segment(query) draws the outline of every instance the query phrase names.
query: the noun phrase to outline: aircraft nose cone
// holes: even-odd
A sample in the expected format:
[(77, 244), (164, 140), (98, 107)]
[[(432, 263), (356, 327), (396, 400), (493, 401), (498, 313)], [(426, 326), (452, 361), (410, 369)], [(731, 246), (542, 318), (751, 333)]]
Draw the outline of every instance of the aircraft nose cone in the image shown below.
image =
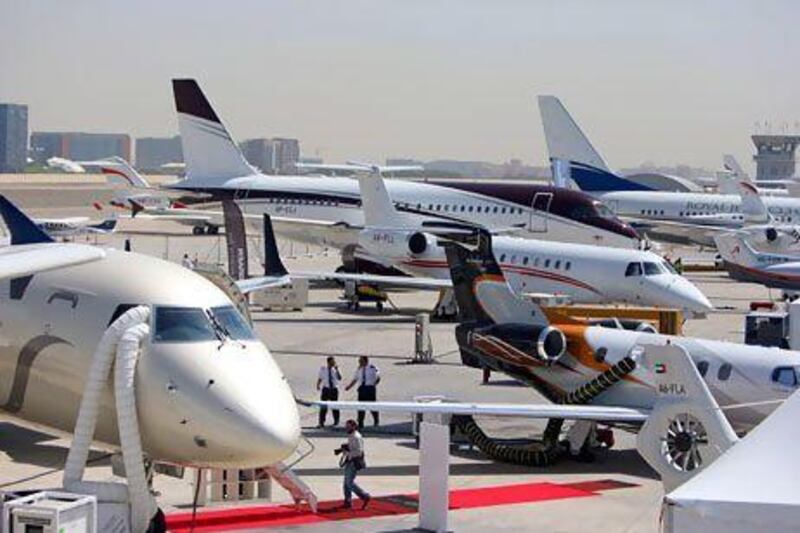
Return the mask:
[(703, 314), (713, 310), (713, 306), (706, 296), (692, 283), (688, 280), (680, 276), (675, 276), (671, 281), (654, 281), (654, 287), (658, 298), (662, 301), (661, 305), (672, 307), (698, 314)]
[(197, 344), (153, 345), (149, 355), (140, 359), (137, 395), (146, 450), (153, 457), (173, 462), (211, 468), (251, 468), (271, 465), (284, 459), (292, 453), (299, 443), (300, 427), (298, 410), (291, 390), (281, 371), (263, 344), (252, 341), (247, 343), (229, 342), (222, 346), (215, 343)]

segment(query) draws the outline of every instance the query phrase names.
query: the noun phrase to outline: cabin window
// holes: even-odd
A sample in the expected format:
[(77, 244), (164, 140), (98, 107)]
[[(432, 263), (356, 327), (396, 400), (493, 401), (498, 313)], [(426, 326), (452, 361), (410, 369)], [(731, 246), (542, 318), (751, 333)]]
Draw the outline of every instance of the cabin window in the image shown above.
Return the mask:
[(522, 261), (523, 263), (523, 265), (527, 265), (529, 261), (529, 257), (528, 256), (524, 256)]
[(708, 370), (709, 366), (709, 365), (708, 361), (701, 361), (699, 362), (696, 364), (698, 372), (703, 378), (705, 376)]
[(436, 210), (439, 211), (441, 210), (441, 204), (437, 204), (436, 206)]
[(466, 206), (462, 205), (460, 207), (460, 211), (463, 212), (465, 211)]
[(560, 269), (561, 260), (556, 260), (554, 266), (555, 269)]
[(515, 264), (516, 262), (516, 255), (512, 255), (510, 260), (511, 264)]
[(565, 264), (565, 271), (569, 271), (571, 268), (571, 262), (569, 261), (568, 260)]
[(628, 263), (625, 274), (626, 277), (636, 277), (642, 275), (642, 268), (640, 263), (636, 262)]
[(501, 254), (500, 258), (500, 262), (503, 263), (505, 260), (506, 256), (505, 254)]
[(501, 213), (504, 214), (506, 213), (506, 207), (504, 207), (501, 209)]
[(718, 370), (717, 375), (718, 380), (725, 381), (729, 379), (732, 371), (732, 366), (728, 363), (723, 363)]
[(497, 212), (498, 214), (498, 207), (496, 206), (494, 207), (492, 212), (496, 214)]
[[(476, 211), (479, 213), (480, 213), (482, 209), (480, 205), (476, 207)], [(471, 209), (470, 210), (471, 212)]]
[(468, 212), (473, 212), (474, 207), (471, 204), (468, 208)]
[(539, 257), (535, 257), (534, 260), (533, 265), (536, 267), (540, 266), (539, 265)]
[(551, 262), (549, 258), (544, 261), (544, 266), (545, 268), (549, 268)]

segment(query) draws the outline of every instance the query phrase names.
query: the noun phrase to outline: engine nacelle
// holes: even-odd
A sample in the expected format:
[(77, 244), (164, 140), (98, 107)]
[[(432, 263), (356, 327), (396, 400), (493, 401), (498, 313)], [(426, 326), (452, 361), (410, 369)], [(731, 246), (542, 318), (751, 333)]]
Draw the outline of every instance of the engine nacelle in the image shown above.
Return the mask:
[[(563, 332), (554, 326), (535, 326), (524, 324), (499, 324), (473, 330), (464, 339), (473, 353), (477, 353), (482, 357), (490, 357), (514, 365), (524, 366), (524, 357), (530, 357), (540, 363), (549, 365), (555, 363), (566, 353), (567, 345), (567, 339)], [(511, 346), (521, 353), (516, 354), (507, 350), (498, 349), (497, 341)], [(463, 341), (457, 337), (460, 347)]]
[(371, 255), (396, 258), (401, 257), (418, 257), (429, 253), (436, 248), (436, 239), (432, 236), (423, 232), (406, 230), (380, 229), (368, 229), (359, 232), (359, 245)]
[(765, 231), (765, 237), (768, 242), (775, 242), (778, 238), (778, 232), (776, 228), (772, 227), (768, 227)]

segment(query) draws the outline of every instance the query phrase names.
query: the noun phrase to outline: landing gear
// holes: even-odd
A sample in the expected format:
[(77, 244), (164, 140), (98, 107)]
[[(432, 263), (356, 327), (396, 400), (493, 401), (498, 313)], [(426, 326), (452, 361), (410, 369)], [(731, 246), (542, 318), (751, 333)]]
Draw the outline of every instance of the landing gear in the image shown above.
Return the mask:
[(158, 508), (155, 515), (153, 516), (147, 529), (147, 533), (167, 533), (167, 527), (166, 518), (164, 513), (161, 508)]
[(197, 236), (198, 235), (203, 235), (205, 232), (205, 228), (201, 226), (194, 226), (192, 229), (192, 234)]
[(220, 228), (221, 227), (212, 225), (207, 227), (207, 234), (212, 235), (218, 235), (219, 233)]

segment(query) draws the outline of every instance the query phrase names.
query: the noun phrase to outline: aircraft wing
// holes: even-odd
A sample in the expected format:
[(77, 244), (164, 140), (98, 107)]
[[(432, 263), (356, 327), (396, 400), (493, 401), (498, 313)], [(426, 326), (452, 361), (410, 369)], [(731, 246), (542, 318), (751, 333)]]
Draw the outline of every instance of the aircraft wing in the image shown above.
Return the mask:
[(424, 290), (439, 290), (453, 287), (450, 279), (445, 279), (382, 275), (372, 274), (350, 273), (322, 272), (293, 272), (289, 275), (293, 278), (315, 280), (354, 281), (357, 283), (363, 283), (400, 288), (408, 288)]
[(244, 294), (263, 289), (285, 286), (291, 284), (293, 279), (303, 279), (321, 281), (327, 280), (340, 281), (353, 281), (361, 283), (398, 288), (408, 288), (422, 290), (438, 290), (451, 288), (453, 283), (448, 279), (425, 278), (398, 276), (386, 276), (371, 274), (339, 273), (332, 272), (294, 272), (285, 275), (263, 276), (236, 281), (238, 287)]
[(81, 264), (101, 259), (106, 255), (102, 249), (87, 245), (67, 243), (40, 243), (8, 246), (0, 248), (0, 279), (4, 279), (24, 276), (53, 269)]
[(324, 407), (341, 410), (366, 410), (393, 413), (441, 414), (533, 418), (537, 419), (552, 418), (562, 418), (572, 420), (593, 420), (597, 421), (638, 423), (646, 421), (650, 414), (650, 410), (620, 407), (584, 405), (534, 404), (508, 404), (456, 402), (369, 402), (347, 401), (299, 401), (302, 405)]
[(137, 214), (135, 218), (143, 219), (173, 221), (181, 224), (190, 225), (199, 225), (216, 222), (221, 226), (223, 218), (221, 212), (215, 212), (196, 209), (172, 208), (157, 210), (146, 210), (145, 212)]
[[(358, 234), (364, 227), (349, 224), (344, 222), (335, 222), (320, 220), (294, 218), (285, 216), (270, 216), (275, 231), (285, 237), (302, 242), (308, 242), (319, 245), (341, 248), (349, 244), (356, 244), (358, 240)], [(245, 221), (258, 231), (262, 231), (263, 215), (245, 214)]]
[(236, 281), (236, 285), (242, 293), (247, 294), (254, 291), (270, 288), (286, 286), (292, 283), (291, 276), (287, 275), (281, 276), (266, 276), (250, 278)]

